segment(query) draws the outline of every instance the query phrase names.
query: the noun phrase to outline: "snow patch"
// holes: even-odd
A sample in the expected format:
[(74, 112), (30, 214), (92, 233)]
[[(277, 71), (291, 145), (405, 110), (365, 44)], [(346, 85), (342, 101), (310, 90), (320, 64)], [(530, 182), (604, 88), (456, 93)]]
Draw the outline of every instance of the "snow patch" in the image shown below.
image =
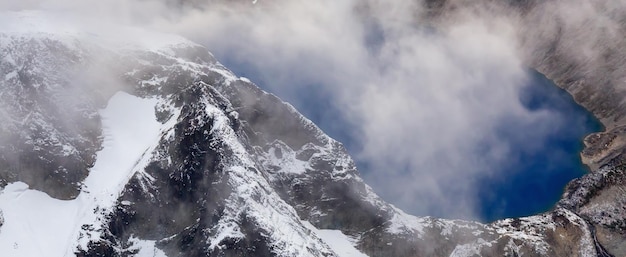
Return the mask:
[(0, 194), (0, 208), (3, 213), (5, 222), (0, 231), (0, 248), (5, 256), (21, 257), (56, 256), (64, 256), (72, 241), (76, 241), (71, 230), (77, 226), (76, 222), (80, 216), (79, 209), (83, 202), (79, 200), (67, 201), (55, 199), (40, 191), (29, 189), (27, 184), (20, 182), (16, 182), (7, 185)]
[(459, 245), (458, 244), (450, 255), (450, 257), (462, 257), (481, 256), (481, 252), (480, 254), (481, 249), (485, 246), (491, 246), (492, 244), (486, 241), (481, 238), (480, 238), (474, 243)]
[(284, 143), (280, 141), (275, 141), (274, 146), (269, 149), (264, 163), (266, 167), (279, 167), (279, 172), (284, 173), (302, 174), (306, 172), (306, 170), (310, 169), (309, 161), (304, 161), (297, 159), (296, 155), (297, 153)]
[[(37, 190), (31, 190), (24, 182), (17, 182), (7, 185), (0, 193), (0, 209), (3, 213), (5, 222), (0, 231), (0, 247), (7, 256), (21, 257), (56, 256), (73, 256), (78, 244), (84, 248), (91, 237), (98, 236), (104, 220), (104, 216), (114, 205), (123, 187), (132, 175), (134, 167), (148, 147), (158, 141), (164, 125), (157, 122), (153, 111), (157, 103), (157, 99), (144, 99), (119, 92), (111, 98), (107, 107), (101, 111), (104, 136), (103, 148), (97, 155), (96, 163), (85, 180), (83, 190), (75, 200), (59, 200)], [(83, 224), (90, 224), (92, 233), (80, 234)]]
[(339, 230), (318, 229), (306, 220), (301, 223), (307, 228), (316, 234), (325, 243), (340, 257), (367, 257), (367, 255), (356, 249), (354, 245), (356, 240), (345, 235)]
[(167, 257), (166, 254), (155, 246), (156, 241), (150, 240), (142, 240), (131, 236), (129, 240), (133, 245), (128, 249), (131, 250), (138, 250), (138, 252), (134, 255), (132, 256), (137, 257)]
[(107, 107), (100, 112), (102, 118), (104, 135), (103, 149), (98, 153), (96, 162), (89, 175), (84, 181), (85, 189), (92, 194), (107, 195), (121, 191), (126, 181), (132, 176), (131, 172), (148, 147), (159, 141), (162, 124), (157, 122), (154, 113), (154, 109), (158, 101), (154, 99), (144, 99), (124, 93), (118, 92), (109, 101)]
[(423, 218), (421, 218), (410, 215), (395, 207), (393, 207), (394, 211), (393, 216), (390, 221), (389, 225), (386, 229), (387, 232), (393, 234), (401, 234), (413, 232), (416, 232), (419, 239), (424, 234), (424, 230), (427, 225), (427, 221)]
[[(159, 141), (161, 134), (172, 124), (162, 124), (156, 121), (154, 110), (158, 103), (158, 99), (144, 99), (121, 92), (118, 92), (110, 99), (106, 108), (100, 111), (103, 127), (104, 136), (103, 149), (97, 153), (96, 163), (85, 180), (83, 190), (79, 198), (93, 201), (91, 205), (84, 210), (85, 214), (78, 225), (89, 224), (94, 226), (92, 231), (86, 236), (82, 236), (78, 246), (85, 250), (90, 239), (99, 237), (100, 230), (104, 225), (103, 216), (113, 208), (120, 193), (129, 180), (137, 170), (137, 166), (144, 167), (143, 159)], [(95, 209), (104, 210), (100, 213), (93, 213)]]

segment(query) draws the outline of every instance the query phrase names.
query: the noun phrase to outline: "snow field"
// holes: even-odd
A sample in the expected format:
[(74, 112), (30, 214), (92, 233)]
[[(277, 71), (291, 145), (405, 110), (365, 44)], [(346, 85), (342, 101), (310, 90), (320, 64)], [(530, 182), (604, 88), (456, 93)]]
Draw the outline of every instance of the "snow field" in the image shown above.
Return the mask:
[[(113, 206), (124, 186), (132, 175), (136, 165), (150, 145), (157, 143), (161, 133), (166, 129), (163, 124), (157, 122), (154, 113), (154, 108), (157, 103), (157, 99), (144, 99), (120, 92), (110, 99), (106, 108), (100, 111), (102, 119), (104, 135), (103, 149), (97, 153), (96, 163), (85, 180), (82, 191), (75, 200), (58, 200), (40, 191), (29, 189), (25, 183), (17, 182), (7, 185), (0, 193), (0, 207), (5, 221), (0, 230), (0, 249), (7, 250), (3, 255), (17, 257), (34, 257), (47, 256), (52, 257), (72, 256), (78, 243), (86, 247), (89, 237), (79, 239), (82, 224), (92, 224), (96, 230), (102, 226), (103, 216)], [(95, 231), (91, 236), (97, 236), (99, 232)]]

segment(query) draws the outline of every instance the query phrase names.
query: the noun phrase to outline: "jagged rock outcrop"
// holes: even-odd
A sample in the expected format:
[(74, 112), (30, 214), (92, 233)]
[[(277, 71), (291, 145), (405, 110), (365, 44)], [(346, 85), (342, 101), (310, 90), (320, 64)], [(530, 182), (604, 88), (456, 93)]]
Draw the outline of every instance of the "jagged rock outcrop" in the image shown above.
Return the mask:
[[(288, 104), (260, 89), (247, 79), (236, 77), (224, 67), (203, 47), (181, 39), (155, 46), (139, 44), (123, 49), (87, 38), (82, 34), (59, 34), (36, 30), (24, 32), (0, 32), (2, 116), (9, 122), (2, 124), (2, 140), (0, 177), (5, 190), (21, 181), (53, 198), (75, 201), (94, 196), (93, 209), (80, 210), (96, 215), (73, 228), (69, 252), (81, 256), (132, 256), (150, 251), (168, 256), (337, 256), (337, 252), (322, 235), (325, 230), (341, 231), (353, 247), (370, 256), (593, 256), (624, 255), (624, 223), (623, 169), (619, 141), (623, 119), (620, 98), (605, 98), (605, 91), (593, 89), (599, 83), (613, 89), (608, 96), (620, 95), (620, 58), (607, 55), (607, 65), (617, 65), (608, 78), (567, 56), (569, 36), (522, 42), (522, 47), (534, 53), (527, 62), (553, 79), (602, 120), (610, 131), (586, 138), (589, 164), (595, 171), (569, 184), (563, 199), (552, 211), (536, 216), (498, 221), (490, 224), (407, 215), (381, 199), (365, 184), (342, 145), (325, 134)], [(119, 190), (108, 192), (113, 202), (106, 203), (82, 183), (97, 159), (98, 151), (107, 147), (99, 110), (119, 90), (144, 99), (153, 99), (155, 117), (161, 127), (159, 137), (142, 148), (146, 150), (119, 183)], [(511, 11), (530, 24), (544, 7), (552, 2), (513, 1)], [(434, 24), (439, 17), (451, 17), (457, 8), (452, 0), (429, 5)], [(0, 244), (6, 223), (16, 222), (0, 205), (0, 211), (7, 217), (0, 228)], [(521, 34), (535, 39), (535, 34), (522, 30)], [(611, 46), (622, 50), (623, 39)], [(567, 26), (558, 30), (569, 34)], [(33, 167), (21, 167), (25, 162)]]
[(103, 99), (93, 98), (75, 98), (74, 95), (86, 94), (91, 90), (90, 85), (78, 84), (67, 76), (74, 72), (87, 72), (74, 70), (81, 57), (79, 53), (53, 38), (34, 38), (23, 35), (11, 35), (1, 34), (0, 39), (0, 75), (3, 79), (0, 95), (1, 115), (3, 121), (0, 127), (0, 184), (5, 185), (10, 182), (21, 181), (28, 183), (31, 187), (45, 192), (58, 199), (69, 199), (77, 196), (81, 181), (88, 175), (88, 169), (94, 164), (96, 151), (100, 149), (100, 120), (96, 109), (104, 103)]

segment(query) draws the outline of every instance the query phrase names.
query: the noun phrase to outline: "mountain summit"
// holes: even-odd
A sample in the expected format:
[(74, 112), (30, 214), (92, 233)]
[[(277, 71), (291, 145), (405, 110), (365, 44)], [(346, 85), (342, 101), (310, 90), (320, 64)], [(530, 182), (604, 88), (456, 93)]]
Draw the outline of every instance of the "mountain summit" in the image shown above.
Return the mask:
[(617, 182), (623, 172), (623, 168), (606, 167), (572, 184), (561, 203), (550, 212), (535, 216), (497, 221), (492, 224), (411, 216), (380, 199), (361, 179), (353, 161), (341, 144), (326, 135), (293, 107), (259, 88), (247, 79), (238, 77), (223, 66), (203, 47), (179, 37), (129, 28), (100, 34), (57, 26), (47, 15), (37, 12), (3, 13), (3, 20), (20, 26), (0, 31), (0, 113), (2, 117), (0, 155), (0, 252), (8, 256), (373, 256), (609, 256), (596, 238), (596, 228), (587, 216), (586, 201), (603, 185)]

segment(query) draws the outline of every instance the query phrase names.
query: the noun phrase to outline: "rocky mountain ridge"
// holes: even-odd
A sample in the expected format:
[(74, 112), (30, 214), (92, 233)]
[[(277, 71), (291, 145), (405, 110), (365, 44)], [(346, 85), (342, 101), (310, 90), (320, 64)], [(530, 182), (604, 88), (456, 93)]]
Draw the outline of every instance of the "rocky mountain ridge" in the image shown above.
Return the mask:
[[(29, 30), (3, 31), (0, 36), (3, 116), (2, 133), (11, 144), (3, 144), (1, 177), (5, 204), (0, 204), (4, 219), (0, 232), (0, 244), (5, 252), (29, 257), (24, 248), (46, 248), (45, 243), (27, 235), (43, 231), (25, 231), (26, 237), (7, 237), (12, 224), (29, 222), (18, 218), (7, 203), (21, 203), (19, 196), (32, 191), (44, 192), (52, 198), (73, 201), (87, 195), (99, 201), (82, 212), (93, 213), (87, 221), (70, 229), (65, 254), (84, 256), (348, 256), (359, 254), (370, 256), (598, 256), (620, 255), (619, 237), (624, 217), (612, 191), (621, 191), (623, 168), (615, 162), (569, 184), (565, 197), (554, 210), (542, 215), (498, 221), (490, 224), (407, 215), (381, 199), (361, 180), (354, 164), (341, 144), (330, 138), (288, 104), (260, 89), (247, 79), (234, 76), (203, 47), (179, 38), (146, 33), (152, 37), (167, 38), (160, 46), (137, 41), (124, 48), (86, 39), (85, 34), (43, 30), (35, 26)], [(142, 151), (116, 183), (120, 187), (102, 196), (92, 192), (88, 178), (109, 141), (101, 111), (121, 90), (139, 99), (150, 99), (159, 125), (157, 138), (140, 147)], [(325, 236), (330, 231), (341, 236), (353, 250), (348, 255), (331, 246), (333, 240)], [(29, 24), (43, 18), (37, 13), (13, 13), (14, 18)], [(34, 168), (22, 167), (22, 163), (31, 163)], [(20, 181), (31, 188), (25, 189)]]

